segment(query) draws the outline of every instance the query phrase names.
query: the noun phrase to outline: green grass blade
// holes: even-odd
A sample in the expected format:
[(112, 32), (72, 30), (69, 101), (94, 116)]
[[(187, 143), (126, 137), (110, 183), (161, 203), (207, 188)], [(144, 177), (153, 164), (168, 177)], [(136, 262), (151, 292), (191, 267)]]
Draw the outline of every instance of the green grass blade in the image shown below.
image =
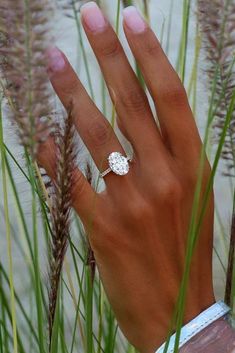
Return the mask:
[(86, 315), (86, 351), (90, 353), (94, 353), (93, 334), (93, 289), (92, 276), (91, 271), (89, 266), (86, 266), (85, 273), (86, 271), (85, 279), (86, 277), (86, 301), (85, 305)]
[(37, 201), (35, 189), (35, 182), (34, 169), (30, 157), (25, 149), (25, 158), (27, 162), (27, 167), (31, 186), (32, 204), (32, 228), (33, 240), (34, 262), (35, 288), (35, 293), (37, 313), (38, 326), (38, 330), (40, 345), (40, 353), (45, 353), (44, 342), (44, 326), (45, 328), (44, 320), (42, 300), (42, 289), (40, 272), (39, 255), (38, 232), (38, 224), (37, 205)]
[(11, 316), (13, 331), (14, 353), (18, 353), (18, 345), (17, 332), (16, 313), (15, 304), (14, 287), (13, 270), (12, 249), (11, 236), (10, 223), (9, 214), (8, 201), (7, 178), (5, 162), (5, 156), (4, 139), (3, 134), (2, 115), (2, 111), (1, 107), (2, 101), (0, 98), (0, 140), (1, 160), (2, 168), (3, 190), (3, 198), (4, 204), (5, 220), (6, 232), (7, 244), (8, 260), (10, 281), (11, 303)]
[(229, 125), (233, 116), (233, 112), (235, 108), (235, 90), (228, 109), (226, 117), (225, 123), (222, 131), (220, 141), (217, 150), (213, 165), (211, 174), (203, 199), (202, 206), (198, 220), (197, 224), (194, 219), (193, 222), (191, 233), (190, 245), (187, 250), (185, 271), (184, 273), (181, 290), (180, 297), (180, 308), (177, 323), (176, 335), (174, 353), (178, 352), (179, 343), (184, 311), (186, 290), (189, 277), (190, 266), (193, 253), (201, 227), (205, 213), (209, 196), (213, 186), (213, 182), (220, 158)]
[(88, 63), (87, 56), (84, 45), (83, 40), (81, 26), (80, 20), (78, 15), (78, 11), (76, 9), (76, 0), (72, 0), (71, 5), (72, 3), (72, 8), (76, 25), (77, 33), (78, 33), (79, 43), (81, 48), (82, 54), (83, 59), (86, 73), (87, 77), (90, 94), (93, 101), (95, 102), (95, 97), (93, 88), (92, 83), (89, 65)]
[(169, 13), (169, 18), (167, 28), (167, 36), (165, 52), (167, 56), (169, 54), (170, 44), (171, 35), (172, 23), (173, 14), (174, 0), (171, 0), (170, 4)]
[(190, 18), (189, 13), (190, 15), (191, 0), (184, 0), (183, 5), (183, 17), (181, 41), (178, 61), (177, 70), (182, 81), (184, 84), (185, 78), (185, 74), (187, 55), (188, 38), (189, 20)]

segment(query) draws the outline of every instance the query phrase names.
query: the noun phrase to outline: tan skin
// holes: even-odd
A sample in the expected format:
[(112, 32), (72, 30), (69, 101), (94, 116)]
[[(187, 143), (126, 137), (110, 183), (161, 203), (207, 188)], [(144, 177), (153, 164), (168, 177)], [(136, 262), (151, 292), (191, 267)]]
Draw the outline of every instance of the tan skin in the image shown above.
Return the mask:
[[(185, 251), (201, 146), (201, 142), (183, 85), (169, 62), (152, 30), (146, 24), (143, 32), (137, 34), (130, 30), (124, 20), (124, 31), (131, 49), (141, 69), (147, 86), (154, 101), (160, 124), (160, 129), (156, 124), (145, 93), (141, 87), (132, 68), (114, 31), (106, 19), (104, 29), (96, 31), (91, 30), (86, 23), (86, 11), (82, 12), (82, 21), (86, 34), (99, 63), (117, 112), (117, 122), (122, 132), (132, 145), (134, 154), (129, 173), (125, 176), (120, 176), (110, 173), (105, 178), (106, 190), (99, 194), (95, 192), (79, 170), (76, 171), (73, 194), (74, 206), (87, 231), (104, 287), (121, 329), (127, 338), (141, 353), (152, 353), (165, 341), (183, 273)], [(49, 61), (48, 72), (54, 89), (66, 109), (72, 108), (72, 114), (77, 129), (99, 169), (103, 161), (102, 171), (107, 168), (107, 156), (114, 151), (125, 153), (119, 141), (105, 118), (92, 101), (65, 56), (54, 49), (54, 54), (49, 53), (49, 60), (56, 55), (64, 60), (64, 66), (57, 68)], [(212, 252), (214, 204), (211, 194), (192, 264), (184, 320), (184, 324), (215, 302), (212, 283)], [(39, 156), (39, 161), (53, 178), (55, 159), (54, 161), (53, 143), (46, 142)], [(204, 192), (210, 173), (210, 167), (206, 160), (202, 185), (202, 192)]]

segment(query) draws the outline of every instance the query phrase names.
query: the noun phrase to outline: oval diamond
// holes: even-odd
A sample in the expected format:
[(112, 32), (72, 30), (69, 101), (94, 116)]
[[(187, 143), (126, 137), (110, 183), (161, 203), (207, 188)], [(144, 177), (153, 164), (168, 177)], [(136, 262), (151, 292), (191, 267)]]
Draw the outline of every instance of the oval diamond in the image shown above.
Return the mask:
[(108, 160), (110, 168), (115, 174), (120, 175), (126, 175), (129, 171), (129, 167), (128, 158), (123, 156), (121, 153), (117, 152), (114, 152), (109, 155)]

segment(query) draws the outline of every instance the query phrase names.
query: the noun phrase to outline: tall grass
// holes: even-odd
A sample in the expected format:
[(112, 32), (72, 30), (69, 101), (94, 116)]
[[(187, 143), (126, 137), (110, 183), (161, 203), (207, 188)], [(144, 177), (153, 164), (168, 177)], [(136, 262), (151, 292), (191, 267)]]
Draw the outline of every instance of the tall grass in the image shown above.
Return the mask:
[[(30, 114), (28, 118), (31, 127), (28, 134), (29, 140), (22, 140), (21, 158), (18, 157), (13, 144), (8, 141), (8, 129), (5, 122), (10, 110), (17, 102), (15, 94), (8, 94), (17, 87), (11, 85), (6, 88), (20, 73), (17, 66), (17, 72), (12, 76), (1, 75), (2, 94), (0, 101), (0, 163), (2, 205), (0, 219), (1, 234), (0, 279), (0, 353), (44, 353), (48, 351), (67, 353), (79, 352), (100, 353), (104, 352), (131, 353), (137, 352), (121, 334), (99, 278), (92, 253), (86, 238), (82, 224), (75, 214), (71, 213), (71, 226), (67, 224), (70, 205), (63, 199), (67, 207), (65, 215), (66, 232), (62, 234), (64, 243), (58, 251), (55, 227), (58, 223), (59, 214), (54, 214), (55, 224), (51, 219), (51, 200), (38, 167), (34, 160), (35, 146), (42, 141), (38, 137), (35, 141), (35, 116), (47, 116), (50, 105), (47, 93), (41, 98), (47, 102), (46, 111), (35, 113), (32, 92), (26, 96), (24, 106), (30, 106)], [(194, 198), (185, 262), (185, 268), (172, 322), (169, 325), (169, 336), (176, 327), (176, 340), (174, 352), (178, 352), (178, 348), (185, 307), (185, 299), (192, 259), (209, 196), (220, 161), (227, 150), (227, 137), (234, 123), (235, 92), (231, 73), (233, 69), (233, 57), (222, 72), (217, 60), (212, 61), (208, 74), (208, 89), (210, 93), (208, 103), (208, 114), (205, 118), (204, 143), (201, 156), (198, 181)], [(195, 9), (190, 0), (183, 0), (182, 5), (182, 30), (180, 38), (174, 38), (179, 41), (178, 56), (176, 68), (188, 91), (195, 114), (197, 113), (197, 87), (200, 76), (200, 58), (204, 58), (208, 46), (202, 45), (208, 33), (208, 23), (203, 30), (203, 19), (195, 15), (198, 22), (196, 26), (194, 64), (188, 66), (189, 57), (188, 53), (189, 27)], [(59, 9), (70, 18), (71, 24), (75, 26), (80, 50), (78, 54), (86, 74), (87, 89), (94, 101), (98, 99), (93, 80), (79, 15), (80, 2), (75, 0), (65, 1), (59, 0)], [(120, 26), (121, 6), (138, 4), (147, 19), (152, 18), (151, 9), (154, 9), (154, 2), (144, 1), (112, 0), (116, 10), (115, 30), (120, 35)], [(199, 212), (199, 199), (205, 155), (213, 142), (212, 173), (207, 185)], [(5, 11), (0, 16), (0, 66), (6, 69), (6, 54), (13, 54), (7, 39)], [(47, 262), (48, 258), (52, 259), (50, 269), (52, 284), (55, 272), (57, 279), (53, 294), (53, 303), (49, 334), (47, 321), (48, 311), (47, 289), (48, 285)], [(173, 34), (171, 30), (174, 17), (174, 1), (172, 0), (163, 38), (163, 47), (169, 52)], [(116, 113), (114, 106), (107, 110), (107, 93), (103, 78), (101, 79), (102, 110), (114, 127)], [(227, 290), (232, 306), (235, 292), (233, 246), (230, 247), (230, 286)], [(25, 24), (26, 36), (23, 42), (27, 44), (28, 54), (32, 53), (31, 40), (34, 29), (29, 12)], [(98, 186), (93, 169), (89, 164), (86, 172), (88, 180)], [(26, 80), (32, 83), (35, 61), (30, 59), (32, 72)], [(22, 184), (30, 196), (30, 208), (25, 199), (25, 193), (21, 192)], [(144, 84), (140, 70), (136, 64), (136, 73), (142, 85)], [(223, 116), (218, 125), (219, 111), (223, 110)], [(64, 180), (59, 179), (61, 188), (65, 185)], [(25, 1), (24, 5), (27, 10), (30, 2)], [(221, 230), (226, 224), (226, 220), (222, 220)], [(211, 135), (216, 135), (216, 142), (211, 139)], [(56, 189), (60, 196), (65, 194)], [(51, 256), (54, 249), (54, 263)], [(61, 204), (56, 203), (55, 211)], [(105, 1), (100, 1), (101, 5), (105, 6)], [(51, 128), (50, 121), (46, 128)], [(220, 258), (222, 266), (225, 261)], [(233, 181), (231, 173), (228, 177)], [(58, 263), (58, 268), (53, 267)], [(226, 96), (226, 106), (224, 102)]]

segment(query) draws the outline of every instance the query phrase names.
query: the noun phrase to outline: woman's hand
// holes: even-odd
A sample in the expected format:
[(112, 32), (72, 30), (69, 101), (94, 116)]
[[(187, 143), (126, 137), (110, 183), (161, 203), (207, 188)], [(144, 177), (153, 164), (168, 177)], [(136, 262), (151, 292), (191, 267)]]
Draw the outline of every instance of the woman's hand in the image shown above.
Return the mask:
[[(155, 35), (132, 6), (124, 11), (124, 30), (131, 49), (143, 74), (147, 86), (155, 103), (160, 126), (156, 124), (145, 93), (129, 63), (121, 45), (114, 31), (96, 4), (92, 2), (82, 8), (82, 22), (88, 38), (101, 68), (118, 115), (117, 122), (122, 132), (132, 145), (134, 154), (129, 173), (123, 177), (110, 173), (104, 178), (107, 190), (97, 195), (79, 170), (76, 171), (76, 182), (74, 188), (74, 207), (84, 223), (95, 257), (103, 284), (120, 326), (129, 341), (142, 352), (154, 352), (166, 338), (183, 274), (186, 245), (201, 148), (201, 142), (184, 88), (164, 53)], [(62, 103), (69, 110), (72, 106), (72, 114), (77, 129), (101, 172), (108, 167), (107, 158), (111, 152), (118, 151), (125, 155), (124, 150), (106, 119), (91, 100), (65, 56), (57, 49), (51, 49), (48, 53), (50, 78), (53, 86)], [(212, 283), (213, 195), (211, 195), (193, 259), (188, 290), (184, 323), (190, 320), (214, 302)], [(39, 155), (40, 162), (53, 177), (54, 163), (52, 150), (44, 148), (44, 152)], [(202, 185), (202, 195), (205, 189), (210, 173), (210, 166), (206, 161)]]

